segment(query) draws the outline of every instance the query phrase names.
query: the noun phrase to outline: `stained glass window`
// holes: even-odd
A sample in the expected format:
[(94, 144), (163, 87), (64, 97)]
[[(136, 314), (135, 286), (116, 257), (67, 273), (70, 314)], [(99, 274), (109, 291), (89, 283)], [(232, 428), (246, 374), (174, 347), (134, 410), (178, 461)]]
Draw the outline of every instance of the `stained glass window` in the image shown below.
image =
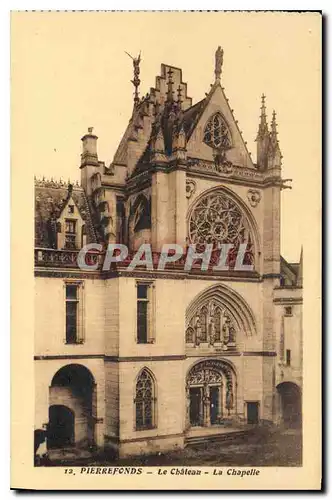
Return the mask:
[(140, 374), (137, 381), (136, 386), (135, 404), (136, 410), (136, 430), (148, 429), (154, 427), (155, 423), (154, 406), (155, 408), (155, 393), (154, 382), (149, 372), (145, 368)]

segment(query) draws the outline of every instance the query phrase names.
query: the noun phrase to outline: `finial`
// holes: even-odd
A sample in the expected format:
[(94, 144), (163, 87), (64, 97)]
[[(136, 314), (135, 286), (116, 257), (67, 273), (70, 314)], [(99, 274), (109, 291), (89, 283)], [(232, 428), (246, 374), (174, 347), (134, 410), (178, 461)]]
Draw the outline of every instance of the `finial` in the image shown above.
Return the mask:
[(173, 71), (170, 67), (167, 73), (168, 74), (168, 78), (167, 87), (168, 85), (167, 99), (169, 102), (173, 101), (173, 83), (172, 79)]
[(129, 53), (125, 51), (126, 54), (133, 60), (134, 76), (133, 80), (131, 80), (135, 88), (134, 97), (134, 104), (135, 108), (138, 105), (139, 101), (139, 95), (138, 88), (141, 82), (139, 78), (140, 71), (141, 53), (141, 51), (139, 54), (137, 58), (132, 57)]
[(221, 76), (223, 61), (223, 54), (224, 52), (219, 45), (218, 48), (215, 53), (215, 82), (218, 82), (219, 84)]
[(93, 133), (93, 127), (88, 127), (88, 133), (91, 134)]
[(261, 105), (260, 110), (261, 110), (259, 127), (257, 139), (263, 139), (267, 134), (268, 136), (268, 126), (266, 116), (266, 110), (265, 101), (266, 97), (264, 93), (263, 93), (261, 97)]
[(277, 131), (276, 114), (275, 110), (274, 109), (272, 114), (271, 129), (271, 135), (276, 137), (278, 133)]
[(182, 89), (180, 85), (179, 86), (177, 90), (177, 94), (178, 108), (181, 109), (182, 109)]

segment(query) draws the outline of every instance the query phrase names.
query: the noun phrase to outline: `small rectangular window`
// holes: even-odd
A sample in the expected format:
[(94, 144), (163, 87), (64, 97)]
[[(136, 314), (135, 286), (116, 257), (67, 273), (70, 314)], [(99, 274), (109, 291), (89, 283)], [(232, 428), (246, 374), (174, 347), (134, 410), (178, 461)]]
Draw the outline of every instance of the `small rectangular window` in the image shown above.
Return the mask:
[(74, 220), (68, 220), (67, 218), (65, 228), (66, 233), (73, 234), (77, 233), (76, 232), (76, 221)]
[(76, 222), (77, 221), (73, 220), (66, 219), (65, 224), (65, 248), (68, 249), (76, 249)]
[(292, 350), (288, 349), (286, 351), (286, 365), (289, 366), (291, 365), (291, 351)]
[(151, 283), (137, 283), (137, 343), (150, 343), (153, 341), (152, 337), (151, 310), (152, 312), (151, 301)]
[(68, 212), (72, 214), (74, 213), (74, 205), (68, 205)]
[(79, 284), (75, 284), (65, 283), (66, 293), (65, 297), (66, 319), (66, 343), (71, 344), (82, 343), (83, 339), (82, 332), (82, 322), (79, 321), (80, 308), (79, 295)]

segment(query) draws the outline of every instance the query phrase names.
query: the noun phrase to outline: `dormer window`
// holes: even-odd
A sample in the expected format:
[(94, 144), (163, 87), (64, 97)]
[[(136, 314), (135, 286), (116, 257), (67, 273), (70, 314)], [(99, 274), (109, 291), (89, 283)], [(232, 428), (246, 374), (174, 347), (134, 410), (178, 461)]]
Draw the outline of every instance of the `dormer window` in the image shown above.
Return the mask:
[(65, 248), (68, 249), (76, 249), (76, 220), (65, 219)]
[(204, 133), (204, 142), (209, 146), (215, 149), (229, 149), (231, 146), (231, 136), (228, 128), (225, 121), (220, 113), (215, 113), (209, 120), (205, 128)]

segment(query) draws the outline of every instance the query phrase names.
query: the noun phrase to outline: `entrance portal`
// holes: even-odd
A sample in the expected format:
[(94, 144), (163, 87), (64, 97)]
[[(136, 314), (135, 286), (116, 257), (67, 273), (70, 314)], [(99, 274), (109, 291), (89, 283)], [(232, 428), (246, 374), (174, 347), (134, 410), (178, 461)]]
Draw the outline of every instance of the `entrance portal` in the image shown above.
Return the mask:
[(190, 388), (190, 424), (193, 426), (198, 426), (202, 425), (202, 411), (203, 407), (202, 402), (202, 389), (200, 388)]
[(220, 396), (220, 392), (219, 387), (210, 387), (210, 421), (211, 425), (213, 425), (219, 423), (221, 415), (219, 413), (220, 402), (219, 400)]
[(302, 426), (302, 402), (301, 391), (299, 387), (294, 383), (290, 382), (283, 382), (276, 387), (280, 396), (281, 410), (282, 418), (284, 425), (291, 428), (298, 427)]
[(236, 412), (235, 403), (236, 399), (234, 395), (235, 379), (235, 374), (231, 366), (226, 361), (209, 359), (195, 364), (189, 372), (187, 378), (187, 406), (188, 410), (187, 417), (187, 426), (210, 426), (220, 424), (227, 420), (232, 420)]
[(80, 448), (87, 448), (94, 444), (94, 429), (96, 405), (96, 393), (94, 380), (89, 370), (82, 365), (75, 364), (65, 366), (58, 371), (53, 378), (49, 392), (49, 399), (50, 403), (49, 412), (49, 420), (47, 442), (49, 448), (64, 448), (70, 446), (74, 446)]
[(74, 437), (74, 427), (75, 417), (73, 411), (67, 407), (62, 405), (54, 405), (49, 408), (49, 418), (48, 441), (48, 448), (61, 448), (70, 446), (74, 445), (75, 440)]

